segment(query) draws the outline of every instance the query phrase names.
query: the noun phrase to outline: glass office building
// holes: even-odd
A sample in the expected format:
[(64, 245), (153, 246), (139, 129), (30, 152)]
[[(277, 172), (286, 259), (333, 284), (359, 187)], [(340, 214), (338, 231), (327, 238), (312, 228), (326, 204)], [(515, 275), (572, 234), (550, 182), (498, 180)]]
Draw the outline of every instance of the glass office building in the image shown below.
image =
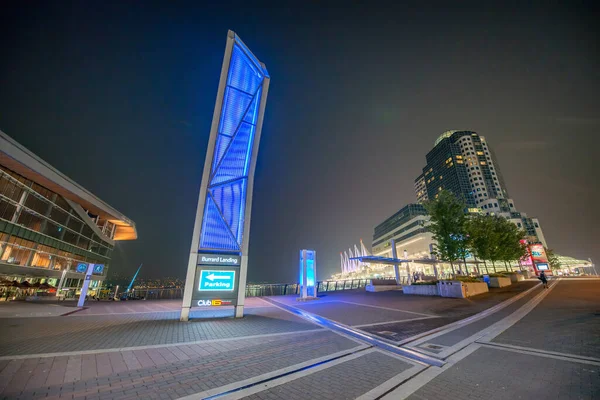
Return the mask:
[(422, 204), (408, 204), (393, 215), (375, 227), (374, 232), (372, 246), (372, 251), (374, 255), (383, 256), (392, 256), (390, 239), (394, 239), (400, 255), (405, 249), (411, 257), (417, 257), (430, 256), (429, 244), (431, 243), (431, 234), (426, 228), (429, 218), (425, 209)]
[(76, 288), (81, 286), (85, 271), (77, 271), (78, 263), (104, 264), (102, 275), (94, 275), (92, 287), (96, 286), (105, 278), (116, 241), (137, 239), (137, 233), (133, 222), (82, 187), (65, 176), (5, 134), (0, 131), (0, 278), (4, 283), (13, 281), (35, 283), (43, 282), (55, 287), (61, 283), (64, 288)]

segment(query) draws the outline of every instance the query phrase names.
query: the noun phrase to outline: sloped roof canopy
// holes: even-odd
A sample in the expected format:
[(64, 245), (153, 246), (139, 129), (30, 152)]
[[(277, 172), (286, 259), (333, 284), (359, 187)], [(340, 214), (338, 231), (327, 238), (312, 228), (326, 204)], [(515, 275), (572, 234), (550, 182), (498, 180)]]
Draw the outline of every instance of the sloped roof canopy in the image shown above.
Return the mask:
[(114, 240), (137, 240), (137, 234), (135, 223), (84, 188), (60, 172), (0, 130), (0, 164), (32, 181), (37, 183), (70, 200), (79, 204), (85, 209), (116, 225)]

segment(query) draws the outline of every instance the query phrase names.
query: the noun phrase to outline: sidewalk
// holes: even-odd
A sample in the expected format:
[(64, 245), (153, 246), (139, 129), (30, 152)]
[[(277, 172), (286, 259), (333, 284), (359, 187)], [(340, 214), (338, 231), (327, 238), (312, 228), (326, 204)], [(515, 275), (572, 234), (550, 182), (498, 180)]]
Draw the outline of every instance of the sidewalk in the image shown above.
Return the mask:
[[(596, 295), (600, 289), (600, 281), (553, 281), (551, 289), (545, 290), (530, 283), (515, 286), (510, 290), (471, 300), (428, 298), (395, 294), (336, 293), (314, 303), (299, 303), (293, 298), (277, 297), (273, 299), (351, 326), (359, 335), (355, 338), (325, 329), (310, 318), (302, 318), (260, 299), (253, 299), (245, 319), (219, 318), (197, 319), (187, 323), (178, 322), (177, 302), (135, 302), (93, 305), (90, 309), (65, 317), (23, 318), (2, 318), (5, 329), (0, 334), (0, 398), (14, 399), (61, 398), (94, 399), (122, 398), (159, 399), (200, 399), (217, 395), (224, 399), (354, 399), (403, 399), (471, 398), (476, 399), (560, 398), (587, 399), (600, 395), (600, 361), (597, 357), (599, 330)], [(393, 325), (407, 338), (400, 345), (404, 349), (437, 358), (443, 366), (437, 367), (398, 355), (360, 339), (361, 334)], [(197, 316), (221, 315), (229, 310), (196, 311)], [(422, 321), (435, 321), (433, 333)]]

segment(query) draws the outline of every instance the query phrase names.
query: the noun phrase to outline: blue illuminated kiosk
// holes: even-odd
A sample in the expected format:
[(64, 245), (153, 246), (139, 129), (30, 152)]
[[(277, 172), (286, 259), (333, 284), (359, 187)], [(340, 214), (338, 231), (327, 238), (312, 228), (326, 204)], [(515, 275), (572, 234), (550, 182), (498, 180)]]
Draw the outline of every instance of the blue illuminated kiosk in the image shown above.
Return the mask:
[(228, 31), (224, 56), (202, 178), (190, 252), (180, 320), (188, 321), (191, 307), (234, 305), (236, 317), (243, 317), (247, 268), (247, 261), (254, 174), (270, 78), (264, 64), (260, 62), (233, 31)]
[(317, 289), (315, 285), (316, 281), (316, 251), (302, 249), (304, 250), (300, 250), (299, 275), (300, 293), (299, 301), (317, 299)]

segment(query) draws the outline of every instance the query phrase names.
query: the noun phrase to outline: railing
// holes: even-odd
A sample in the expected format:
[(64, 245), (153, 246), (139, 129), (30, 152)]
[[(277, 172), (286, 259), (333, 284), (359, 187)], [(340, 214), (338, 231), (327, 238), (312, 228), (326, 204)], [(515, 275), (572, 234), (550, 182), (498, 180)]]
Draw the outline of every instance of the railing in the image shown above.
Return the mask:
[[(126, 294), (129, 299), (139, 299), (143, 298), (147, 300), (158, 300), (181, 299), (183, 298), (183, 288), (134, 288), (136, 289)], [(114, 296), (114, 292), (104, 294), (103, 292), (99, 297), (102, 299), (108, 299)], [(124, 294), (122, 292), (117, 295), (121, 298)]]
[[(299, 294), (300, 286), (299, 284), (249, 284), (246, 288), (246, 297), (273, 296)], [(350, 280), (330, 281), (323, 281), (317, 282), (317, 293), (364, 288), (370, 280), (368, 279), (348, 279)]]
[[(300, 290), (300, 284), (248, 284), (246, 287), (246, 297), (274, 296), (287, 295), (298, 295)], [(183, 288), (136, 288), (126, 296), (131, 299), (139, 299), (143, 298), (147, 300), (170, 299), (182, 299), (183, 295)], [(347, 279), (349, 280), (327, 281), (323, 281), (317, 282), (317, 293), (338, 291), (364, 288), (368, 283), (370, 279)], [(108, 299), (114, 296), (114, 292), (102, 291), (98, 297), (102, 299)], [(123, 296), (123, 293), (119, 293), (119, 297)]]

